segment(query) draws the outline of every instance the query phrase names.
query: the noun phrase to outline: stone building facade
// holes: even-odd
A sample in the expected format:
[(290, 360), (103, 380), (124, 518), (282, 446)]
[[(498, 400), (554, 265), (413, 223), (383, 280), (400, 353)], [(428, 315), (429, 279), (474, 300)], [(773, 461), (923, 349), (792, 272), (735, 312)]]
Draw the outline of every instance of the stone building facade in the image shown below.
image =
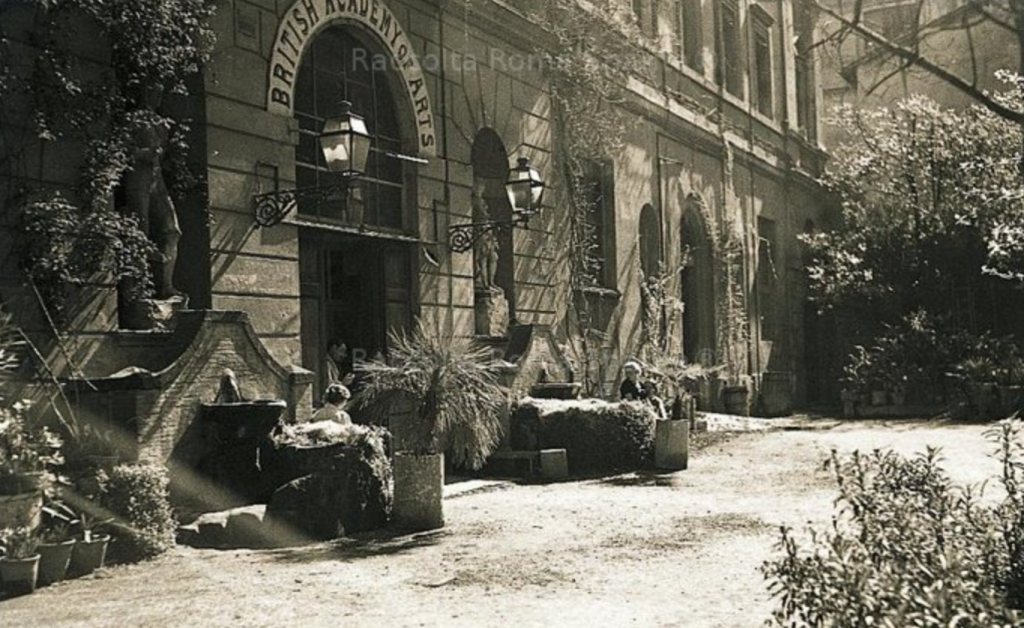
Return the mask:
[[(1011, 87), (997, 78), (997, 71), (1017, 71), (1020, 65), (1018, 37), (1016, 33), (984, 15), (975, 4), (964, 0), (869, 0), (862, 3), (864, 24), (880, 35), (911, 48), (918, 41), (922, 57), (982, 92), (1008, 91)], [(850, 105), (860, 108), (884, 107), (914, 95), (925, 95), (943, 107), (961, 109), (977, 103), (972, 97), (943, 80), (915, 66), (907, 66), (894, 56), (854, 35), (840, 40), (830, 38), (841, 27), (835, 18), (822, 13), (818, 19), (819, 32), (828, 43), (821, 47), (822, 109), (826, 114), (837, 105)], [(826, 125), (823, 129), (822, 142), (831, 149), (842, 138)], [(831, 0), (825, 4), (836, 10), (851, 9)]]
[[(814, 25), (787, 0), (760, 2), (741, 0), (622, 3), (644, 34), (649, 72), (628, 79), (627, 96), (619, 105), (635, 120), (619, 153), (598, 167), (597, 247), (605, 264), (597, 285), (575, 290), (570, 280), (566, 202), (553, 138), (559, 129), (543, 64), (534, 62), (545, 45), (544, 3), (491, 0), (223, 0), (213, 19), (216, 47), (182, 112), (192, 118), (193, 160), (205, 176), (205, 199), (185, 199), (178, 208), (182, 234), (176, 284), (189, 295), (189, 308), (245, 312), (248, 330), (230, 337), (263, 345), (248, 361), (213, 359), (193, 381), (199, 396), (212, 398), (223, 361), (260, 394), (290, 398), (304, 417), (323, 384), (323, 355), (329, 338), (343, 338), (359, 358), (387, 351), (387, 331), (409, 328), (418, 320), (452, 335), (479, 335), (500, 349), (503, 338), (478, 322), (480, 250), (452, 251), (449, 228), (465, 222), (512, 217), (502, 186), (517, 157), (528, 157), (548, 183), (541, 212), (525, 226), (495, 233), (493, 285), (506, 300), (510, 324), (547, 330), (579, 371), (581, 360), (571, 352), (572, 299), (584, 299), (594, 312), (590, 328), (600, 352), (597, 394), (614, 395), (622, 361), (640, 353), (646, 325), (657, 324), (668, 352), (710, 365), (731, 360), (734, 376), (757, 391), (773, 372), (796, 404), (803, 403), (818, 355), (805, 339), (805, 306), (801, 252), (795, 235), (821, 222), (828, 205), (814, 181), (824, 162), (818, 131), (818, 70), (811, 46), (798, 43), (811, 41)], [(82, 292), (59, 349), (27, 292), (12, 254), (5, 250), (0, 295), (36, 336), (59, 377), (105, 378), (126, 376), (139, 356), (148, 356), (152, 373), (172, 372), (176, 357), (160, 347), (164, 333), (121, 330), (116, 289), (102, 282)], [(301, 202), (277, 225), (259, 228), (254, 221), (254, 194), (322, 184), (329, 178), (315, 147), (316, 133), (342, 99), (365, 118), (374, 138), (368, 173), (345, 201)], [(59, 184), (75, 161), (43, 151), (29, 176)], [(645, 316), (640, 277), (665, 273), (666, 296), (654, 319)], [(742, 339), (727, 356), (721, 342), (729, 306)], [(11, 220), (2, 229), (7, 243), (17, 236)], [(725, 294), (732, 285), (738, 297), (730, 307)]]

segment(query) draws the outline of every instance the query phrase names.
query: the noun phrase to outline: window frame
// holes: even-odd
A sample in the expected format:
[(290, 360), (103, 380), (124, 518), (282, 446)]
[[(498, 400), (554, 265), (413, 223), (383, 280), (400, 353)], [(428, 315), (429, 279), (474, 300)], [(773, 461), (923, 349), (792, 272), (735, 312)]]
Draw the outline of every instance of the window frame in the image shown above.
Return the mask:
[(703, 45), (703, 8), (701, 0), (676, 0), (675, 24), (678, 40), (677, 53), (679, 58), (684, 65), (700, 73), (704, 72)]
[[(759, 114), (774, 120), (775, 116), (775, 65), (773, 39), (773, 31), (774, 19), (765, 10), (753, 4), (750, 11), (751, 21), (751, 32), (752, 50), (751, 61), (752, 65), (751, 96), (751, 103)], [(760, 54), (763, 42), (764, 54)]]
[[(746, 97), (746, 70), (742, 7), (739, 0), (719, 0), (716, 4), (717, 29), (719, 38), (718, 47), (718, 62), (716, 66), (716, 77), (718, 84), (731, 96), (743, 101)], [(733, 27), (727, 29), (730, 15), (734, 17)]]
[(810, 141), (816, 141), (817, 111), (816, 96), (814, 84), (814, 25), (809, 10), (802, 6), (794, 8), (794, 21), (793, 28), (796, 40), (794, 47), (794, 92), (796, 108), (795, 115), (796, 131)]
[(592, 279), (593, 283), (582, 287), (617, 291), (617, 273), (616, 236), (614, 176), (614, 164), (609, 160), (588, 160), (584, 162), (583, 184), (588, 193), (586, 222), (593, 231), (589, 234), (593, 239), (592, 243), (595, 247), (595, 255), (600, 265)]
[[(335, 182), (340, 176), (327, 170), (317, 139), (325, 119), (333, 115), (334, 111), (320, 112), (323, 99), (321, 81), (339, 82), (325, 91), (340, 91), (346, 100), (371, 102), (369, 109), (354, 104), (353, 111), (365, 118), (372, 140), (367, 171), (354, 185), (347, 198), (312, 199), (300, 201), (296, 216), (304, 220), (404, 234), (411, 229), (407, 208), (409, 202), (408, 185), (410, 174), (408, 165), (401, 161), (391, 162), (388, 153), (401, 153), (403, 149), (399, 103), (386, 71), (380, 71), (372, 66), (364, 67), (365, 77), (357, 70), (351, 52), (362, 47), (370, 56), (382, 53), (367, 39), (352, 29), (341, 26), (332, 26), (317, 34), (304, 55), (296, 77), (294, 118), (298, 121), (299, 142), (295, 149), (295, 174), (298, 187), (317, 187)], [(325, 64), (317, 58), (322, 46), (336, 46), (350, 56), (342, 57), (326, 54), (329, 62)], [(335, 38), (334, 42), (326, 42), (320, 38)]]

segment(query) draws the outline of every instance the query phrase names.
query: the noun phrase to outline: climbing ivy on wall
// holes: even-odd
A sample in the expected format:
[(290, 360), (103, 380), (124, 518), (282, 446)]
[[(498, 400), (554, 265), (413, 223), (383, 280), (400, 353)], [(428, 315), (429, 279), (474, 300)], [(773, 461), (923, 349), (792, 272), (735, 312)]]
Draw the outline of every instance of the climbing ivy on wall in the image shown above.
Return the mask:
[(569, 339), (587, 395), (598, 393), (604, 378), (605, 356), (599, 339), (605, 330), (597, 328), (592, 305), (583, 292), (600, 286), (599, 275), (604, 260), (600, 259), (592, 213), (597, 210), (592, 182), (586, 175), (588, 162), (610, 160), (620, 148), (636, 117), (623, 108), (628, 77), (643, 75), (646, 43), (628, 3), (617, 0), (599, 0), (585, 5), (575, 0), (545, 0), (531, 4), (530, 12), (536, 21), (543, 23), (553, 37), (554, 47), (547, 42), (538, 52), (547, 59), (546, 67), (556, 125), (555, 156), (564, 189), (570, 229), (569, 264), (570, 281), (574, 294), (569, 300)]
[[(19, 261), (49, 313), (59, 320), (64, 311), (68, 289), (109, 274), (133, 291), (132, 298), (147, 296), (152, 290), (149, 265), (156, 251), (138, 221), (116, 202), (118, 189), (131, 166), (132, 130), (145, 123), (166, 127), (169, 137), (164, 163), (172, 196), (179, 197), (197, 181), (186, 165), (188, 123), (163, 114), (146, 95), (157, 91), (178, 97), (187, 95), (186, 84), (207, 59), (214, 39), (208, 22), (214, 10), (213, 0), (28, 0), (0, 5), (0, 99), (10, 98), (26, 104), (25, 108), (5, 108), (0, 115), (4, 152), (0, 156), (0, 170), (11, 182), (5, 204), (18, 210)], [(63, 161), (78, 164), (77, 181), (53, 181), (49, 172), (42, 173), (43, 182), (29, 169), (32, 157), (45, 151), (61, 153)]]

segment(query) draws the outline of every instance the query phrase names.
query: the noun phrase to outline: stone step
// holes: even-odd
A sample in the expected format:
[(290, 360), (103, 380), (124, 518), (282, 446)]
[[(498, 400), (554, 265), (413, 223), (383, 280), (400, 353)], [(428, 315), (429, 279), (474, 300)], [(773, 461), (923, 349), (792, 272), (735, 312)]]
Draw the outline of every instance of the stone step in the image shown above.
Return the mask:
[(530, 479), (540, 479), (550, 481), (564, 480), (568, 478), (567, 452), (565, 448), (555, 448), (539, 450), (505, 450), (494, 452), (489, 458), (485, 469), (485, 473), (492, 475)]

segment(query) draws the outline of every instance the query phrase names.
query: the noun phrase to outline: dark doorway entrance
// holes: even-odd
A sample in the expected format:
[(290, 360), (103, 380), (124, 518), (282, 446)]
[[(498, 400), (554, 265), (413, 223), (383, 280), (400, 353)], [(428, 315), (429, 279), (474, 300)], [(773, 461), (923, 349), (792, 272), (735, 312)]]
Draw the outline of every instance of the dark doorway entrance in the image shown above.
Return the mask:
[(716, 363), (715, 346), (714, 256), (706, 222), (702, 214), (703, 200), (692, 193), (687, 197), (681, 228), (681, 241), (684, 266), (681, 279), (681, 298), (683, 302), (683, 352), (688, 362), (708, 365)]
[(300, 239), (303, 366), (317, 373), (317, 397), (326, 388), (324, 361), (328, 342), (333, 339), (346, 341), (354, 360), (367, 359), (387, 352), (387, 335), (390, 330), (410, 330), (413, 315), (411, 252), (414, 247), (409, 243), (378, 238), (305, 230)]

